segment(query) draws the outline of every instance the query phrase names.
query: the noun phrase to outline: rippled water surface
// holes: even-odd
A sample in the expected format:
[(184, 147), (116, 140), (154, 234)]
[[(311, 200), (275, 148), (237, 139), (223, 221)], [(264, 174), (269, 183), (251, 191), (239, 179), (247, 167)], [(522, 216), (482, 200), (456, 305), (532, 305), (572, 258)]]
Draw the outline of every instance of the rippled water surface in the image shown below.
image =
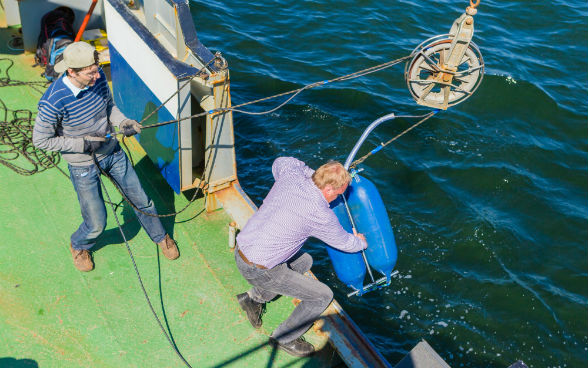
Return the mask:
[[(401, 275), (386, 289), (348, 300), (345, 287), (337, 280), (323, 248), (317, 241), (306, 245), (315, 257), (314, 273), (331, 286), (342, 305), (390, 362), (396, 364), (420, 339), (426, 339), (452, 367), (506, 367), (518, 359), (533, 367), (584, 367), (588, 365), (588, 62), (588, 4), (584, 1), (481, 1), (474, 40), (480, 48), (486, 64), (486, 75), (479, 90), (467, 101), (439, 114), (363, 163), (364, 173), (379, 187), (394, 229), (399, 250), (397, 269)], [(297, 88), (408, 55), (421, 42), (434, 35), (447, 33), (452, 23), (469, 3), (462, 1), (325, 0), (321, 1), (190, 1), (200, 40), (213, 51), (222, 51), (231, 69), (233, 104), (237, 104)], [(272, 184), (271, 162), (280, 155), (296, 156), (315, 168), (328, 159), (344, 160), (365, 127), (385, 113), (422, 114), (430, 110), (413, 103), (403, 78), (403, 64), (372, 75), (303, 92), (282, 109), (264, 116), (234, 115), (239, 178), (248, 195), (259, 205)], [(378, 128), (368, 141), (361, 154), (406, 129), (414, 120), (397, 119)], [(275, 105), (249, 106), (262, 111)]]

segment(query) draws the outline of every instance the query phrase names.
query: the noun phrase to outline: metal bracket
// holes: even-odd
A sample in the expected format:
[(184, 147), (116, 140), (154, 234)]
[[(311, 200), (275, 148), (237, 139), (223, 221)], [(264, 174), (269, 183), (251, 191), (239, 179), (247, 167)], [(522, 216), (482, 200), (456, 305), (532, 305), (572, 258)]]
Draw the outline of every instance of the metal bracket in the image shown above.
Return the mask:
[[(386, 277), (381, 277), (383, 278), (378, 279), (371, 283), (363, 286), (364, 287), (360, 290), (355, 290), (352, 292), (347, 294), (347, 298), (355, 295), (360, 296), (361, 296), (366, 293), (371, 291), (380, 289), (389, 286), (391, 283), (391, 279), (387, 279)], [(398, 272), (397, 270), (391, 273), (391, 277), (399, 273)]]

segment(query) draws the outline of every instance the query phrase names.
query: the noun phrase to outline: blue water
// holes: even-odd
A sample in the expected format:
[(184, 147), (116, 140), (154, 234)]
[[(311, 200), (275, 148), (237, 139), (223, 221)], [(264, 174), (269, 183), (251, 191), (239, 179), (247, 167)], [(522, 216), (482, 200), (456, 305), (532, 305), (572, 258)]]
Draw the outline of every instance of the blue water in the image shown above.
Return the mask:
[[(391, 363), (399, 361), (420, 339), (426, 339), (452, 367), (506, 367), (520, 358), (531, 367), (586, 367), (588, 363), (588, 5), (585, 1), (482, 1), (475, 19), (475, 40), (486, 62), (486, 75), (479, 90), (470, 99), (439, 114), (364, 162), (364, 175), (376, 183), (385, 202), (399, 244), (398, 274), (387, 289), (349, 300), (345, 295), (348, 290), (337, 280), (321, 243), (311, 241), (307, 247), (315, 257), (314, 273), (332, 287), (341, 304)], [(208, 48), (221, 51), (230, 65), (234, 105), (349, 73), (408, 55), (418, 44), (432, 36), (445, 33), (469, 3), (465, 1), (378, 1), (374, 0), (302, 1), (222, 1), (190, 2), (199, 37)], [(366, 125), (386, 113), (424, 114), (430, 110), (413, 102), (403, 78), (403, 64), (369, 76), (306, 91), (285, 107), (264, 117), (234, 114), (239, 180), (255, 203), (260, 204), (273, 182), (270, 169), (272, 161), (280, 155), (294, 155), (315, 168), (328, 159), (344, 160)], [(414, 120), (396, 120), (377, 129), (360, 154), (406, 129)], [(248, 107), (262, 111), (274, 105)]]

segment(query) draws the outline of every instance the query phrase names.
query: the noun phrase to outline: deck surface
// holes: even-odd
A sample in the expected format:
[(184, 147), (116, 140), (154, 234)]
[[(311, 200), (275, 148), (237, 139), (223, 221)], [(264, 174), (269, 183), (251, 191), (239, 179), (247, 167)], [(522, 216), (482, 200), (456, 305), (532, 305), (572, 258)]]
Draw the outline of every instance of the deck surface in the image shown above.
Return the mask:
[[(111, 211), (107, 205), (108, 224), (93, 253), (96, 269), (84, 274), (73, 267), (69, 238), (81, 222), (79, 207), (71, 182), (55, 168), (28, 176), (20, 175), (0, 164), (0, 335), (0, 367), (180, 367), (185, 366), (173, 351), (152, 315), (142, 292), (133, 266)], [(141, 227), (129, 205), (121, 205), (115, 212), (121, 220), (146, 289), (156, 311), (179, 350), (192, 367), (322, 367), (337, 357), (327, 347), (311, 360), (294, 358), (267, 345), (267, 335), (293, 310), (292, 300), (283, 297), (269, 304), (262, 329), (254, 331), (234, 297), (249, 287), (235, 267), (232, 252), (228, 246), (228, 224), (231, 220), (224, 210), (205, 213), (203, 198), (199, 198), (182, 213), (163, 220), (164, 226), (177, 241), (181, 256), (175, 261), (166, 260)], [(190, 195), (175, 195), (138, 145), (131, 143), (131, 153), (144, 188), (162, 214), (177, 211), (185, 206)], [(6, 78), (7, 58), (15, 62), (9, 72), (12, 80), (40, 80), (41, 68), (32, 68), (33, 56), (6, 48), (7, 42), (17, 29), (0, 29), (0, 78)], [(0, 98), (9, 109), (28, 109), (34, 112), (41, 94), (28, 86), (1, 86)], [(116, 203), (121, 198), (112, 185), (107, 183), (108, 192)], [(309, 332), (306, 339), (316, 344), (321, 338)], [(67, 173), (67, 166), (62, 160), (58, 165)], [(28, 166), (24, 160), (17, 159), (24, 167)]]

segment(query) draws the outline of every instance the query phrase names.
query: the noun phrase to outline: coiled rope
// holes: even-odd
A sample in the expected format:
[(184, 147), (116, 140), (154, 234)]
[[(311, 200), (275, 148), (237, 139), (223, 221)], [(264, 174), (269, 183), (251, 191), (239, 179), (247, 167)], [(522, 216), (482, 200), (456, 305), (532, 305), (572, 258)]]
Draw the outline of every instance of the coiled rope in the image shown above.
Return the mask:
[[(69, 177), (57, 164), (60, 160), (60, 154), (57, 152), (47, 152), (35, 148), (32, 143), (32, 134), (34, 123), (33, 118), (34, 114), (31, 110), (23, 109), (13, 110), (7, 107), (6, 103), (0, 99), (0, 163), (20, 175), (29, 176), (53, 167), (57, 167), (60, 172), (69, 178)], [(4, 69), (4, 74), (0, 79), (0, 87), (11, 87), (26, 86), (42, 95), (49, 82), (44, 81), (20, 81), (12, 79), (10, 75), (10, 69), (14, 66), (14, 61), (8, 58), (0, 58), (0, 73)], [(4, 68), (6, 61), (9, 64)]]

